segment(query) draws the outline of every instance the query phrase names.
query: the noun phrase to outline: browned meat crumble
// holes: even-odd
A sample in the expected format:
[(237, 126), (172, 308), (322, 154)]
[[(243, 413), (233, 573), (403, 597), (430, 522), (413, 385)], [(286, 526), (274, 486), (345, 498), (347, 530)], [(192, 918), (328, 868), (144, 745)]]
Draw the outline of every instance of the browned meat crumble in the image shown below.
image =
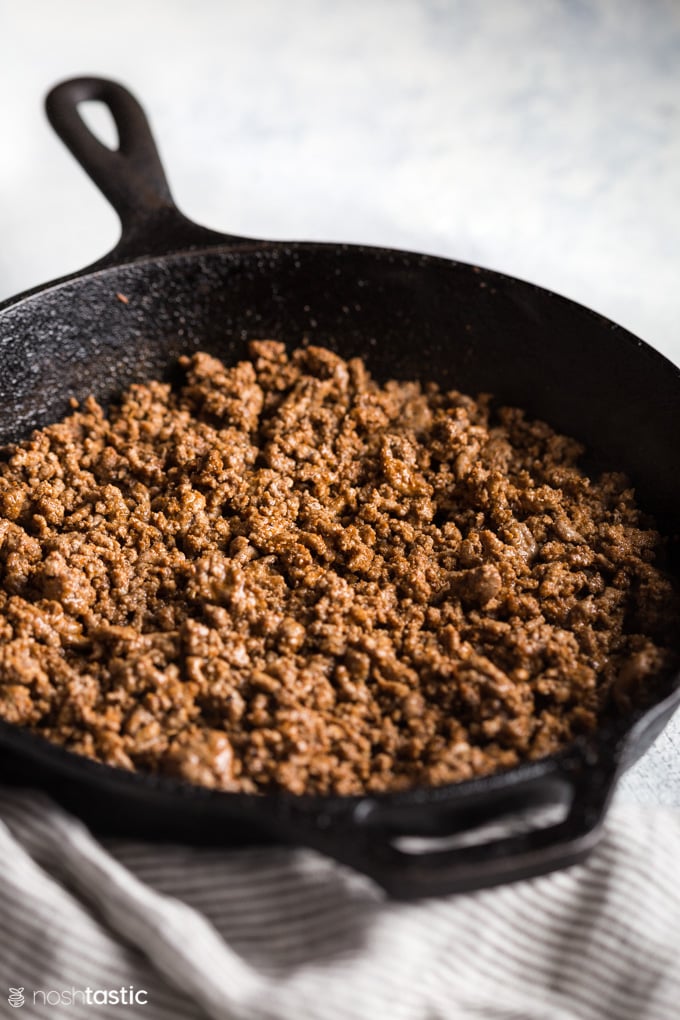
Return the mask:
[(662, 539), (637, 510), (626, 477), (611, 473), (593, 482), (576, 466), (580, 445), (510, 408), (490, 414), (490, 401), (411, 382), (375, 383), (359, 358), (346, 361), (322, 347), (299, 348), (289, 358), (281, 342), (259, 341), (250, 344), (250, 359), (229, 367), (203, 352), (180, 360), (186, 379), (179, 390), (158, 381), (132, 386), (107, 416), (92, 397), (64, 420), (5, 450), (0, 472), (0, 716), (77, 752), (120, 767), (163, 773), (224, 790), (358, 793), (457, 781), (549, 754), (597, 725), (605, 713), (630, 709), (674, 663), (669, 634), (678, 614), (670, 582), (655, 563)]

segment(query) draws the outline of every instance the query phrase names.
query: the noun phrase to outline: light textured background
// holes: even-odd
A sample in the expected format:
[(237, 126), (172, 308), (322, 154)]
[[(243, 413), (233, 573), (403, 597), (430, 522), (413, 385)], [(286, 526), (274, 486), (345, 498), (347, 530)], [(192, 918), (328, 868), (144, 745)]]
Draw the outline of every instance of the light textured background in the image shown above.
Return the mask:
[[(91, 262), (114, 244), (118, 233), (115, 216), (52, 134), (40, 109), (48, 86), (75, 74), (94, 73), (121, 79), (138, 94), (152, 119), (176, 198), (186, 213), (214, 228), (256, 237), (341, 240), (411, 248), (491, 266), (562, 292), (618, 321), (680, 364), (680, 3), (672, 0), (299, 0), (121, 0), (107, 5), (76, 0), (0, 0), (0, 299)], [(680, 720), (625, 779), (621, 794), (641, 801), (680, 804)]]

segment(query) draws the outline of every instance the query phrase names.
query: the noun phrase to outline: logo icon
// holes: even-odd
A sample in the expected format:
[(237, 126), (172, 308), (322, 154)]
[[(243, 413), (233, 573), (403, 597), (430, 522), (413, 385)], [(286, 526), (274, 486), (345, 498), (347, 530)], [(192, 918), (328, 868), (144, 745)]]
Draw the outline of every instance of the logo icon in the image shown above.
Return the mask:
[(8, 1002), (10, 1006), (17, 1008), (22, 1007), (25, 1001), (24, 993), (24, 987), (18, 988), (14, 988), (10, 987), (9, 990)]

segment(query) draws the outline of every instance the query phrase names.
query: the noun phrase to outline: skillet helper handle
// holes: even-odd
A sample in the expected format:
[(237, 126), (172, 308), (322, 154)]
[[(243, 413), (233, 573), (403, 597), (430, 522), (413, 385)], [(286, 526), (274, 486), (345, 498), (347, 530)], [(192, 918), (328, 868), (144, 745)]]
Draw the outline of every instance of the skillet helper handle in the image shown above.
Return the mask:
[[(99, 266), (148, 255), (161, 255), (176, 251), (206, 246), (244, 243), (246, 239), (218, 233), (195, 223), (181, 213), (174, 202), (147, 118), (141, 106), (131, 93), (117, 82), (95, 77), (81, 77), (61, 82), (50, 91), (45, 102), (47, 116), (54, 130), (118, 213), (122, 228), (121, 238), (114, 250), (100, 262)], [(110, 110), (118, 133), (118, 149), (111, 149), (99, 140), (84, 121), (79, 110), (79, 104), (91, 101), (101, 102)]]
[[(370, 877), (396, 899), (413, 899), (471, 891), (539, 875), (583, 861), (597, 843), (617, 773), (616, 761), (599, 762), (581, 751), (538, 763), (517, 774), (508, 773), (508, 782), (491, 800), (483, 781), (455, 788), (430, 791), (420, 803), (365, 798), (356, 803), (352, 813), (315, 821), (298, 813), (289, 819), (298, 839)], [(565, 803), (569, 805), (559, 820), (546, 825), (513, 832), (513, 823), (530, 809), (548, 810)], [(487, 825), (496, 833), (483, 842), (474, 842), (473, 829)], [(418, 852), (402, 848), (405, 840), (422, 844)], [(427, 849), (429, 844), (456, 843), (444, 849)]]

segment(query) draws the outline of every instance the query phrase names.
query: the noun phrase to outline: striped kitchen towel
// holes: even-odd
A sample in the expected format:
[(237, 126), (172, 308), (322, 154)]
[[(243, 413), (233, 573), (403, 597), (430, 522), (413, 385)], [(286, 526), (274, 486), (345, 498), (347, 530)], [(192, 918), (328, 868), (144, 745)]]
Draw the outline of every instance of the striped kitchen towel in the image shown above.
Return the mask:
[(187, 1020), (449, 1020), (679, 1020), (680, 1011), (680, 812), (614, 803), (603, 841), (586, 864), (550, 876), (482, 892), (414, 903), (391, 902), (367, 880), (310, 851), (282, 847), (226, 851), (94, 839), (83, 826), (39, 794), (0, 789), (0, 1014), (36, 1018)]

